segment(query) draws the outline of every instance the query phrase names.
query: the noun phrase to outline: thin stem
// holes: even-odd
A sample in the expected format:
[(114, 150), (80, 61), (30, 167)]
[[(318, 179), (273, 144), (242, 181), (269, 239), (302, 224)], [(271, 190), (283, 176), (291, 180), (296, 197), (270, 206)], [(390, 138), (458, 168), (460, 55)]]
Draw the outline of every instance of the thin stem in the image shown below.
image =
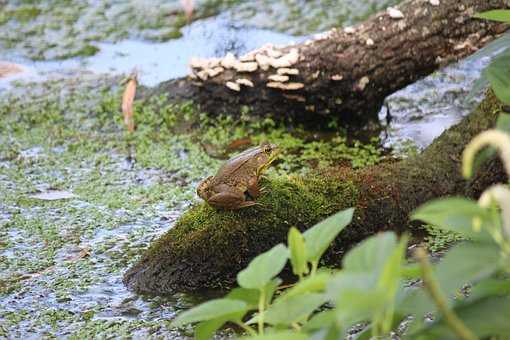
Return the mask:
[(254, 331), (253, 329), (242, 322), (237, 322), (235, 323), (246, 331), (251, 335), (256, 335), (255, 329)]
[(265, 289), (261, 289), (259, 300), (258, 309), (259, 309), (258, 320), (258, 329), (259, 335), (260, 335), (264, 334), (264, 320), (265, 300)]
[(428, 255), (425, 249), (419, 248), (415, 250), (415, 255), (419, 261), (422, 272), (422, 276), (425, 288), (436, 305), (439, 311), (441, 312), (450, 328), (455, 332), (459, 339), (468, 340), (476, 340), (477, 338), (454, 312), (448, 308), (446, 300), (440, 290), (438, 283), (434, 277), (432, 267), (428, 259)]

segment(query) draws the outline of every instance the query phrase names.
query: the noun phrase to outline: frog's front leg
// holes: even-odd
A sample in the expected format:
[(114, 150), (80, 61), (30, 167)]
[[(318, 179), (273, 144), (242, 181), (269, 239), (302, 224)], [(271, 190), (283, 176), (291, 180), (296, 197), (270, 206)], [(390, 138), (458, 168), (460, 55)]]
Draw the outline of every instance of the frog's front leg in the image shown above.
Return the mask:
[(261, 191), (258, 184), (258, 177), (255, 176), (250, 178), (247, 184), (247, 191), (249, 195), (253, 198), (257, 198), (260, 195)]
[(244, 192), (234, 187), (223, 184), (215, 188), (216, 193), (210, 197), (207, 201), (209, 204), (215, 207), (229, 209), (237, 209), (254, 205), (257, 203), (253, 201), (246, 201)]

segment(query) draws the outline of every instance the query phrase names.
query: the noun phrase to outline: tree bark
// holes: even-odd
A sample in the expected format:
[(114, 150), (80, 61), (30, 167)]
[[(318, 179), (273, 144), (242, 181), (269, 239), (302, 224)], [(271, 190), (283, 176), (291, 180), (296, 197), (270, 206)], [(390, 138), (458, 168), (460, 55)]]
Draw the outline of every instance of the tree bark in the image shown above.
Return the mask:
[(353, 245), (369, 235), (382, 230), (417, 231), (417, 226), (409, 228), (409, 213), (423, 203), (434, 198), (451, 195), (463, 195), (476, 198), (489, 185), (507, 180), (502, 165), (497, 159), (490, 160), (471, 181), (465, 181), (460, 174), (460, 164), (461, 154), (465, 146), (475, 135), (493, 126), (501, 110), (500, 103), (490, 95), (475, 111), (461, 122), (443, 133), (421, 154), (414, 158), (398, 162), (383, 164), (357, 171), (344, 168), (333, 168), (318, 174), (299, 178), (273, 179), (263, 184), (269, 190), (257, 200), (262, 205), (236, 211), (216, 210), (203, 203), (194, 206), (179, 218), (175, 226), (153, 244), (140, 260), (125, 274), (124, 281), (130, 288), (140, 292), (156, 294), (165, 294), (177, 291), (225, 287), (234, 282), (236, 273), (245, 267), (253, 257), (281, 242), (285, 243), (289, 228), (294, 226), (303, 231), (335, 212), (350, 207), (357, 207), (351, 225), (341, 232), (325, 258), (328, 264), (339, 264), (342, 255)]
[[(266, 47), (244, 56), (243, 62), (230, 56), (221, 60), (194, 61), (193, 76), (162, 83), (148, 94), (167, 93), (171, 99), (191, 99), (207, 113), (239, 115), (243, 106), (256, 116), (268, 116), (293, 122), (317, 125), (336, 117), (343, 124), (355, 123), (360, 124), (376, 117), (385, 97), (427, 75), (444, 65), (469, 55), (499, 35), (507, 29), (507, 25), (472, 18), (473, 13), (510, 7), (510, 0), (440, 0), (438, 5), (432, 0), (409, 0), (403, 2), (396, 10), (379, 13), (351, 29), (332, 29), (305, 43), (280, 48)], [(285, 74), (282, 65), (296, 70), (300, 74), (287, 74), (290, 80), (277, 82), (272, 76)], [(252, 67), (257, 69), (251, 72), (237, 70)], [(249, 61), (256, 55), (256, 61)]]

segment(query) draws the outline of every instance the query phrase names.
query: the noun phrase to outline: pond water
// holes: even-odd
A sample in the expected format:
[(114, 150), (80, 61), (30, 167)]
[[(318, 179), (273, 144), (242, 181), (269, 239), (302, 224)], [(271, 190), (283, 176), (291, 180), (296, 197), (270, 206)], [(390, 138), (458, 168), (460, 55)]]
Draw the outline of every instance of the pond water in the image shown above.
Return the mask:
[[(222, 56), (227, 52), (242, 53), (266, 43), (283, 44), (303, 40), (309, 35), (336, 25), (350, 24), (399, 1), (307, 1), (303, 0), (253, 1), (196, 1), (195, 15), (198, 19), (186, 26), (178, 1), (154, 1), (149, 5), (141, 1), (70, 1), (42, 1), (37, 6), (16, 0), (0, 6), (0, 61), (19, 63), (26, 72), (0, 80), (0, 249), (0, 338), (83, 337), (151, 337), (182, 338), (190, 335), (189, 330), (172, 331), (167, 324), (178, 310), (191, 306), (204, 298), (199, 296), (143, 297), (131, 293), (121, 284), (122, 274), (154, 239), (161, 235), (196, 198), (194, 188), (197, 182), (217, 167), (220, 161), (204, 152), (192, 137), (160, 133), (156, 137), (140, 128), (135, 163), (127, 161), (124, 137), (118, 114), (119, 102), (107, 93), (118, 84), (119, 77), (137, 67), (142, 84), (152, 86), (161, 81), (186, 75), (188, 58)], [(488, 58), (476, 58), (448, 68), (394, 94), (387, 101), (391, 120), (381, 138), (387, 146), (399, 147), (408, 140), (419, 148), (426, 146), (440, 133), (467, 113), (475, 104), (463, 100)], [(45, 201), (29, 198), (33, 193), (50, 190), (73, 191), (76, 196), (65, 200)], [(285, 166), (297, 160), (289, 158), (277, 171), (289, 170)], [(384, 108), (379, 116), (385, 125), (387, 113)]]

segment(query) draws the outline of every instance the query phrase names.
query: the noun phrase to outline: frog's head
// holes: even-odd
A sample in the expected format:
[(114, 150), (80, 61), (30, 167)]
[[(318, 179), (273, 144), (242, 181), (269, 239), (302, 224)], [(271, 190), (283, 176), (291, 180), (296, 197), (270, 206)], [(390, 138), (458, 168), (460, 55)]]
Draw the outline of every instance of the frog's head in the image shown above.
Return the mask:
[(278, 157), (280, 150), (276, 144), (272, 144), (268, 142), (263, 142), (259, 147), (259, 151), (256, 158), (258, 169), (258, 174), (259, 174), (266, 170), (274, 160)]

